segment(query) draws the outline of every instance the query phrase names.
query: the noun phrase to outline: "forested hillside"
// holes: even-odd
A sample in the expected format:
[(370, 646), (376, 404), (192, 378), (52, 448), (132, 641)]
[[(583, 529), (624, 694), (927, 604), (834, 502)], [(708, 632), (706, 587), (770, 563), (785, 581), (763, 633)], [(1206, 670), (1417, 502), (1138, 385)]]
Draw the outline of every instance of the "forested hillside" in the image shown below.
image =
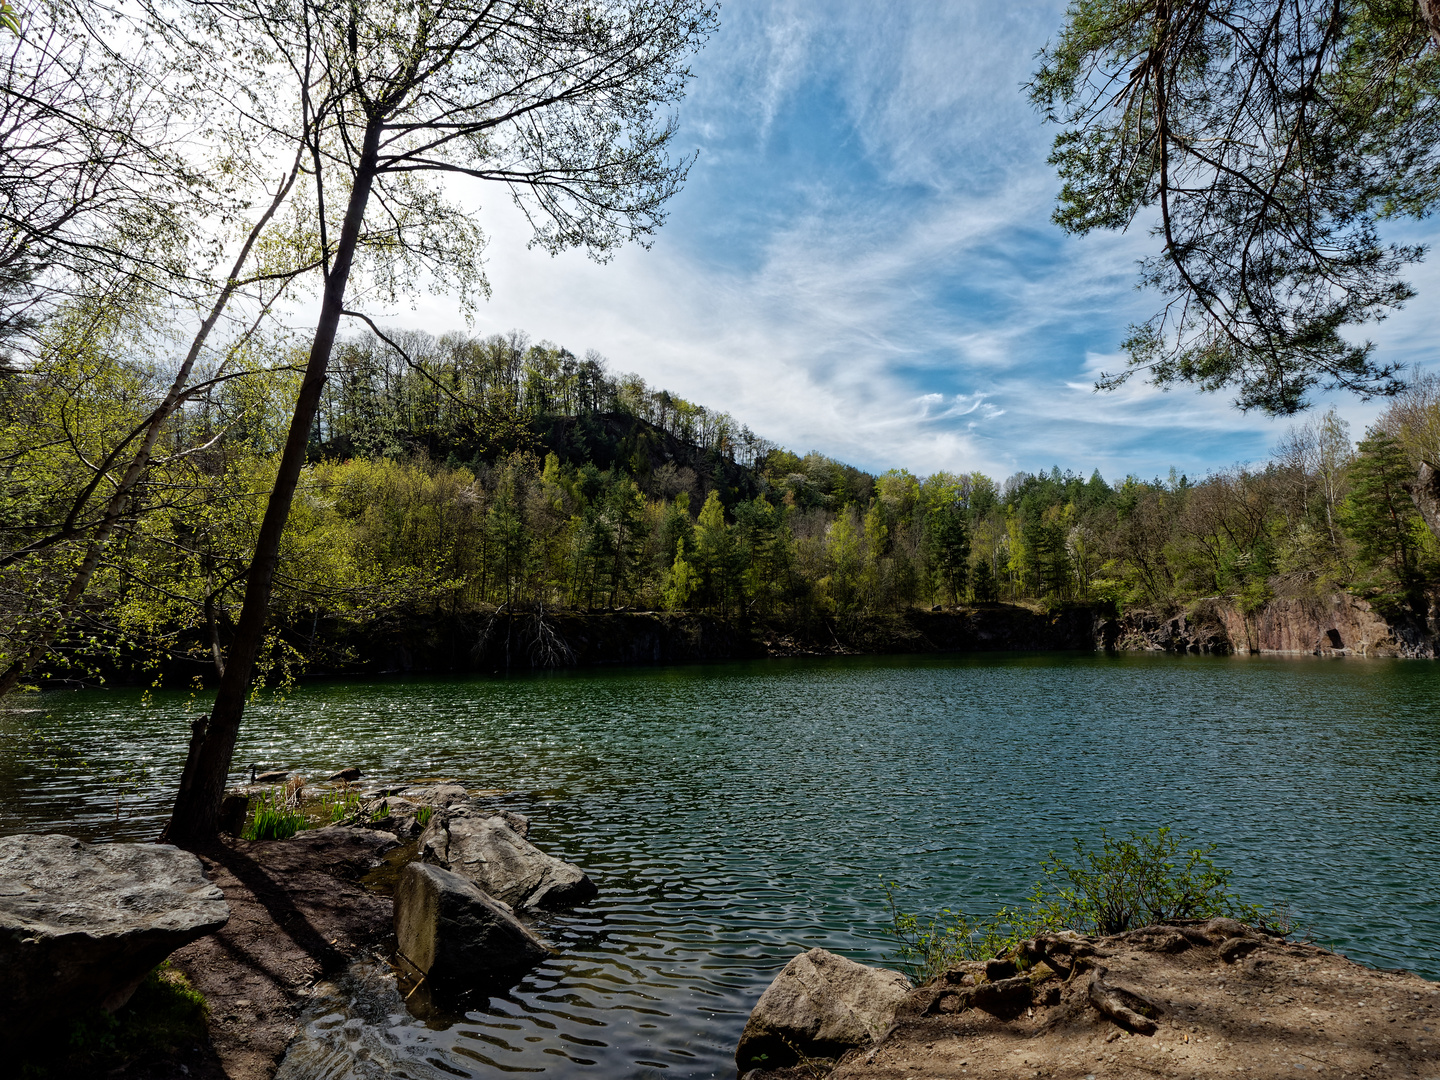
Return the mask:
[[(353, 338), (339, 349), (311, 441), (310, 459), (285, 537), (266, 671), (295, 670), (333, 646), (320, 627), (503, 610), (542, 619), (560, 609), (665, 609), (806, 623), (941, 604), (1108, 602), (1173, 610), (1205, 597), (1228, 596), (1252, 611), (1272, 598), (1352, 589), (1388, 606), (1425, 606), (1440, 571), (1440, 550), (1407, 490), (1423, 461), (1440, 458), (1440, 383), (1422, 377), (1357, 444), (1333, 412), (1291, 430), (1270, 461), (1197, 479), (1083, 476), (1054, 469), (996, 480), (978, 473), (869, 474), (813, 453), (800, 457), (761, 438), (733, 419), (609, 370), (603, 360), (512, 334), (481, 339), (413, 333)], [(3, 372), (0, 438), (4, 664), (13, 665), (47, 627), (65, 626), (43, 671), (80, 675), (118, 655), (146, 657), (156, 670), (186, 655), (196, 677), (219, 666), (243, 596), (243, 577), (276, 463), (295, 375), (286, 365), (255, 365), (230, 378), (221, 372), (167, 424), (155, 466), (128, 501), (120, 530), (98, 546), (79, 528), (111, 482), (104, 459), (142, 425), (161, 374), (109, 347), (106, 334), (69, 329), (41, 359)], [(76, 575), (92, 559), (95, 569), (82, 593), (72, 596)]]

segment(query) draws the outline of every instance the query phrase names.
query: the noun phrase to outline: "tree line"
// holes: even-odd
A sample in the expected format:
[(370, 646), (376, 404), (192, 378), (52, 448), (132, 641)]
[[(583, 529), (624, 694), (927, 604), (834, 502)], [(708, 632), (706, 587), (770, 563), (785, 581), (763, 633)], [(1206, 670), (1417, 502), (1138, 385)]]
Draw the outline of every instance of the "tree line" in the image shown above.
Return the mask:
[[(271, 629), (260, 659), (261, 674), (324, 654), (336, 626), (469, 613), (640, 610), (700, 611), (731, 619), (843, 619), (922, 607), (1011, 602), (1174, 609), (1205, 597), (1225, 597), (1252, 611), (1278, 595), (1318, 595), (1351, 588), (1384, 605), (1421, 605), (1440, 576), (1440, 548), (1409, 493), (1419, 464), (1434, 455), (1440, 430), (1440, 380), (1422, 375), (1357, 444), (1333, 410), (1289, 431), (1268, 461), (1191, 478), (1105, 480), (1054, 468), (996, 480), (979, 473), (867, 473), (815, 453), (799, 456), (755, 437), (731, 420), (559, 347), (515, 333), (483, 339), (410, 333), (346, 339), (318, 412), (281, 549)], [(177, 412), (83, 600), (52, 647), (52, 670), (76, 670), (121, 647), (161, 659), (188, 655), (196, 674), (220, 675), (244, 600), (245, 573), (284, 442), (285, 405), (298, 375), (282, 362), (261, 373), (221, 382)], [(19, 550), (35, 523), (53, 523), (91, 479), (86, 459), (142, 420), (155, 373), (99, 349), (58, 351), (43, 364), (1, 376), (6, 550)], [(29, 650), (37, 627), (59, 618), (54, 599), (91, 547), (73, 542), (3, 569), (3, 645), (7, 662)]]

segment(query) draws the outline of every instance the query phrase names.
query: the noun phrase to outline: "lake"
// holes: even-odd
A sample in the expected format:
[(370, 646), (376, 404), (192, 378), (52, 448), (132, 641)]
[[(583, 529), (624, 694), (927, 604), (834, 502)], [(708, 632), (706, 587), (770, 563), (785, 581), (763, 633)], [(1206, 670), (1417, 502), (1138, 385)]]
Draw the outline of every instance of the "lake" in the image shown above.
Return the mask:
[[(534, 843), (583, 866), (599, 884), (600, 899), (573, 913), (544, 917), (537, 929), (562, 951), (504, 997), (451, 1023), (429, 1025), (337, 998), (311, 1026), (311, 1036), (365, 1027), (385, 1070), (414, 1077), (543, 1072), (558, 1076), (733, 1077), (733, 1048), (751, 1005), (796, 951), (820, 945), (869, 963), (894, 960), (882, 880), (898, 882), (902, 907), (986, 912), (1024, 899), (1047, 852), (1116, 832), (1164, 825), (1221, 847), (1216, 860), (1234, 869), (1233, 887), (1250, 900), (1287, 904), (1318, 939), (1357, 959), (1440, 979), (1440, 665), (1421, 661), (1144, 655), (995, 655), (777, 660), (694, 667), (582, 671), (530, 676), (307, 684), (286, 702), (252, 706), (241, 734), (235, 766), (292, 767), (315, 777), (354, 764), (372, 781), (444, 778), (509, 792), (499, 802), (530, 816)], [(183, 693), (82, 692), (45, 694), (0, 717), (0, 833), (56, 829), (87, 837), (150, 839), (159, 833), (185, 747), (188, 719), (208, 702)], [(33, 727), (75, 753), (16, 755)]]

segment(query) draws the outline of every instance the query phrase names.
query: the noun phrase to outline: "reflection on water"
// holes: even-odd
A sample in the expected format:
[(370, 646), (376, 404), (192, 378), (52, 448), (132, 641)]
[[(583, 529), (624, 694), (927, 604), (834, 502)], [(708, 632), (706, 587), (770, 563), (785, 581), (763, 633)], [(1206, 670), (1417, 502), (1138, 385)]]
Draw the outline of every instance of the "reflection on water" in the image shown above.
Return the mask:
[[(376, 781), (451, 776), (473, 787), (506, 788), (503, 803), (530, 816), (536, 844), (582, 865), (602, 888), (599, 900), (575, 912), (544, 917), (536, 929), (561, 951), (511, 991), (453, 1021), (416, 1021), (380, 970), (357, 972), (321, 1002), (287, 1076), (456, 1076), (538, 1071), (552, 1075), (733, 1076), (732, 1049), (757, 994), (796, 950), (822, 944), (869, 963), (887, 959), (881, 877), (897, 880), (911, 909), (959, 906), (975, 913), (1024, 899), (1043, 854), (1075, 838), (1169, 822), (1185, 833), (1220, 841), (1240, 892), (1265, 901), (1287, 901), (1320, 936), (1355, 957), (1440, 978), (1440, 833), (1433, 828), (1440, 789), (1440, 665), (1410, 662), (1046, 655), (793, 661), (536, 676), (309, 686), (284, 706), (251, 709), (235, 765), (287, 766), (318, 776), (354, 764)], [(40, 714), (0, 714), (0, 834), (27, 828), (142, 839), (159, 833), (195, 703), (185, 697), (114, 692), (49, 695)], [(17, 757), (21, 730), (37, 725), (80, 751), (73, 759)], [(116, 780), (134, 761), (150, 770), (136, 790), (116, 797)]]

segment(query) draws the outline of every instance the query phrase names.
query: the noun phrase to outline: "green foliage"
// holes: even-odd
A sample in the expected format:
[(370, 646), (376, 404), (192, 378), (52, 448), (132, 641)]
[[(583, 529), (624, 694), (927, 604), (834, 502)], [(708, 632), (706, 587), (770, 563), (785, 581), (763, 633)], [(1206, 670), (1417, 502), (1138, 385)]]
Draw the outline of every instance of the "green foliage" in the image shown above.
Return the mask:
[(254, 808), (250, 820), (246, 823), (241, 837), (248, 840), (273, 840), (288, 839), (305, 827), (305, 818), (298, 808), (291, 805), (285, 794), (278, 789), (273, 789), (268, 793), (262, 793), (253, 803)]
[(1421, 524), (1420, 516), (1404, 486), (1413, 476), (1403, 448), (1394, 439), (1380, 431), (1373, 431), (1359, 445), (1359, 454), (1351, 469), (1351, 493), (1340, 511), (1340, 518), (1347, 533), (1356, 545), (1357, 553), (1363, 564), (1387, 578), (1393, 588), (1403, 592), (1413, 587), (1418, 576), (1420, 547), (1417, 543), (1416, 527)]
[[(719, 415), (544, 343), (404, 336), (425, 378), (370, 339), (348, 344), (282, 539), (271, 632), (259, 657), (254, 692), (275, 684), (282, 695), (310, 662), (348, 663), (336, 646), (356, 624), (477, 612), (528, 651), (553, 610), (632, 606), (761, 618), (861, 618), (938, 603), (1040, 602), (1051, 611), (1075, 601), (1175, 610), (1209, 597), (1253, 615), (1278, 595), (1322, 595), (1344, 587), (1415, 606), (1440, 572), (1440, 549), (1405, 490), (1440, 432), (1440, 390), (1421, 379), (1353, 452), (1345, 423), (1332, 413), (1291, 431), (1262, 466), (1229, 469), (1200, 479), (1127, 477), (1118, 483), (1056, 467), (994, 481), (980, 474), (888, 472), (877, 478), (820, 456), (781, 452)], [(85, 603), (67, 616), (58, 600), (86, 552), (82, 542), (0, 570), (0, 665), (23, 660), (37, 632), (59, 624), (47, 673), (93, 677), (125, 657), (155, 673), (222, 657), (243, 601), (246, 564), (272, 482), (293, 378), (281, 371), (227, 380), (202, 407), (178, 413), (136, 512), (101, 557)], [(148, 374), (111, 348), (133, 327), (118, 315), (87, 336), (56, 326), (55, 347), (24, 381), (0, 373), (0, 449), (15, 463), (0, 501), (0, 542), (11, 551), (64, 507), (51, 496), (84, 483), (87, 459), (142, 417)], [(518, 427), (481, 437), (442, 388), (467, 393), (476, 409), (518, 408)], [(216, 440), (204, 455), (182, 452), (202, 440)]]
[[(359, 794), (347, 788), (338, 791), (323, 793), (316, 806), (316, 810), (320, 818), (330, 824), (348, 819), (356, 819), (359, 814), (361, 802)], [(262, 837), (248, 837), (254, 839)], [(288, 835), (294, 835), (293, 831)]]
[(421, 806), (417, 812), (416, 817), (418, 824), (423, 828), (428, 825), (433, 815), (433, 807), (427, 806)]
[(1218, 848), (1214, 843), (1184, 850), (1187, 839), (1164, 825), (1151, 834), (1132, 831), (1124, 838), (1113, 838), (1102, 828), (1100, 850), (1089, 850), (1075, 839), (1073, 863), (1053, 854), (1041, 864), (1043, 875), (1030, 900), (1034, 920), (1043, 927), (1103, 936), (1177, 919), (1229, 916), (1253, 923), (1261, 921), (1261, 909), (1242, 903), (1227, 889), (1232, 870), (1218, 867), (1210, 857)]
[(1133, 831), (1119, 839), (1101, 829), (1099, 850), (1088, 849), (1075, 839), (1073, 862), (1053, 853), (1041, 865), (1042, 874), (1024, 908), (1002, 908), (991, 916), (977, 916), (946, 909), (928, 918), (899, 910), (893, 881), (884, 886), (900, 960), (922, 981), (964, 961), (987, 959), (1012, 953), (1021, 941), (1043, 931), (1070, 930), (1098, 937), (1171, 920), (1225, 916), (1263, 926), (1267, 920), (1289, 926), (1282, 912), (1269, 912), (1239, 899), (1228, 890), (1232, 871), (1213, 863), (1214, 844), (1185, 849), (1186, 838), (1164, 826), (1151, 833)]
[(1028, 913), (1016, 909), (1002, 908), (992, 916), (982, 917), (944, 909), (934, 916), (924, 917), (899, 910), (896, 895), (897, 883), (889, 882), (883, 885), (891, 917), (891, 932), (897, 943), (900, 963), (908, 969), (917, 982), (923, 982), (962, 962), (987, 959), (1012, 951), (1018, 943), (1037, 931), (1038, 925)]
[(1394, 393), (1400, 386), (1396, 364), (1373, 360), (1372, 347), (1344, 330), (1382, 317), (1414, 294), (1399, 273), (1423, 255), (1423, 247), (1381, 244), (1378, 224), (1393, 214), (1426, 215), (1440, 191), (1440, 54), (1413, 2), (1401, 0), (1303, 0), (1278, 6), (1268, 0), (1237, 0), (1224, 4), (1119, 0), (1075, 0), (1029, 87), (1033, 105), (1061, 127), (1050, 160), (1064, 181), (1054, 219), (1071, 233), (1126, 229), (1143, 217), (1156, 236), (1156, 253), (1142, 264), (1141, 282), (1163, 294), (1163, 308), (1125, 341), (1129, 369), (1100, 376), (1100, 388), (1115, 388), (1139, 370), (1161, 385), (1185, 381), (1207, 391), (1234, 389), (1239, 407), (1283, 414), (1302, 409), (1314, 388), (1341, 388), (1365, 396)]

